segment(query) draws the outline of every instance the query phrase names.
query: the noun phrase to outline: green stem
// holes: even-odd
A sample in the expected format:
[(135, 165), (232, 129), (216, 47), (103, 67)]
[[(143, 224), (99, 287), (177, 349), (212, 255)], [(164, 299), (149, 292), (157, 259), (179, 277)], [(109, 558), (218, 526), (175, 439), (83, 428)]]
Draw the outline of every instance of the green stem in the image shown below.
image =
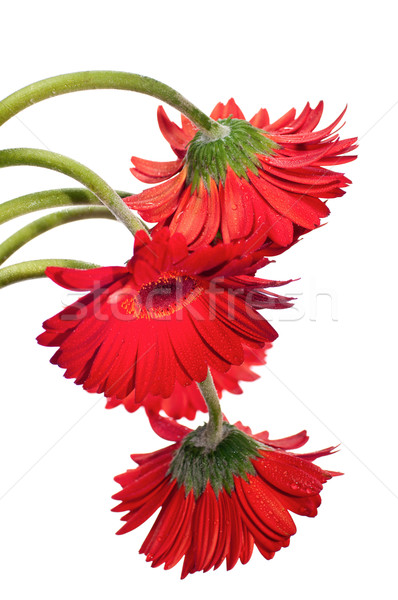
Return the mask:
[[(95, 194), (84, 188), (64, 188), (44, 191), (28, 194), (0, 204), (0, 225), (14, 218), (37, 211), (46, 209), (80, 205), (90, 205), (101, 206), (102, 204)], [(117, 194), (122, 198), (132, 195), (123, 191), (117, 191)], [(142, 228), (145, 228), (143, 223)]]
[(223, 417), (217, 392), (210, 372), (209, 370), (206, 379), (202, 382), (197, 384), (203, 396), (208, 408), (209, 415), (209, 419), (206, 431), (209, 444), (209, 447), (216, 448), (219, 443), (222, 439), (223, 433)]
[(224, 133), (225, 127), (206, 115), (174, 89), (152, 78), (127, 72), (109, 71), (87, 71), (60, 75), (36, 82), (25, 87), (5, 98), (0, 104), (0, 125), (24, 109), (42, 100), (71, 92), (98, 89), (114, 89), (138, 92), (157, 98), (175, 108), (185, 115), (200, 129), (206, 132), (211, 137), (219, 138)]
[(112, 213), (119, 220), (126, 226), (133, 235), (139, 230), (143, 228), (143, 224), (124, 203), (118, 194), (99, 176), (87, 167), (76, 161), (68, 157), (45, 150), (26, 148), (20, 148), (16, 149), (9, 149), (0, 151), (0, 168), (13, 166), (26, 165), (41, 167), (60, 172), (80, 182), (97, 196), (98, 198)]
[(34, 221), (21, 229), (4, 241), (0, 246), (0, 265), (4, 263), (9, 257), (24, 245), (41, 234), (61, 225), (84, 219), (99, 218), (114, 219), (114, 217), (107, 208), (100, 206), (85, 207), (73, 208), (55, 212)]
[(98, 268), (99, 265), (70, 259), (39, 259), (41, 260), (36, 260), (24, 262), (1, 268), (0, 271), (0, 288), (25, 280), (45, 277), (45, 271), (47, 267), (54, 266), (66, 268), (87, 269)]

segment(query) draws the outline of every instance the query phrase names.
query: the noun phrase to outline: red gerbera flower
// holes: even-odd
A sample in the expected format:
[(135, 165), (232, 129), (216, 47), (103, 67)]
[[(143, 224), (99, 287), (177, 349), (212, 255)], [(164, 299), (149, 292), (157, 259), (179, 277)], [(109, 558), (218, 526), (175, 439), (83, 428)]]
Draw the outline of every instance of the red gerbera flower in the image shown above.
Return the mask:
[(173, 392), (176, 381), (183, 387), (206, 378), (208, 368), (221, 373), (227, 372), (232, 365), (243, 365), (245, 347), (262, 348), (277, 337), (276, 330), (255, 310), (261, 308), (284, 308), (290, 305), (288, 299), (263, 289), (285, 283), (256, 278), (252, 276), (256, 268), (269, 262), (254, 250), (263, 240), (262, 234), (245, 242), (201, 248), (190, 254), (182, 234), (171, 235), (167, 229), (154, 234), (152, 241), (144, 231), (138, 232), (135, 241), (135, 254), (125, 267), (108, 267), (86, 270), (47, 268), (47, 275), (61, 286), (74, 291), (89, 290), (88, 294), (44, 323), (45, 332), (38, 337), (39, 344), (60, 347), (52, 358), (52, 363), (66, 369), (65, 376), (73, 379), (87, 390), (123, 400), (135, 390), (135, 403), (141, 403), (147, 394), (169, 398)]
[(137, 528), (161, 507), (161, 511), (140, 550), (155, 567), (164, 564), (165, 570), (173, 567), (185, 556), (181, 578), (197, 571), (216, 569), (226, 560), (227, 570), (231, 569), (239, 559), (244, 564), (250, 560), (254, 544), (266, 559), (271, 559), (278, 550), (289, 545), (290, 538), (297, 530), (289, 511), (304, 516), (314, 517), (321, 502), (320, 493), (325, 482), (338, 473), (323, 470), (312, 463), (314, 459), (333, 453), (334, 447), (307, 454), (295, 454), (286, 451), (301, 447), (308, 439), (305, 431), (281, 440), (269, 440), (267, 431), (252, 436), (250, 429), (238, 423), (234, 426), (224, 423), (224, 437), (215, 449), (206, 448), (204, 440), (205, 426), (193, 431), (168, 419), (150, 414), (154, 429), (160, 436), (177, 443), (153, 453), (131, 456), (139, 466), (114, 478), (124, 488), (113, 497), (121, 502), (113, 511), (128, 511), (122, 518), (126, 523), (117, 533), (122, 534)]
[[(176, 382), (174, 390), (169, 398), (148, 394), (142, 403), (137, 403), (135, 391), (131, 392), (126, 398), (120, 399), (113, 397), (109, 399), (106, 405), (107, 409), (122, 405), (130, 412), (134, 412), (142, 405), (151, 412), (158, 413), (162, 410), (169, 416), (174, 419), (186, 418), (191, 420), (195, 418), (197, 411), (208, 412), (203, 396), (195, 382), (185, 387)], [(263, 365), (266, 361), (266, 350), (271, 347), (272, 343), (266, 343), (264, 348), (256, 348), (244, 347), (244, 362), (239, 366), (232, 365), (228, 372), (222, 373), (212, 369), (211, 374), (220, 399), (224, 390), (234, 394), (241, 394), (242, 390), (239, 384), (240, 381), (254, 381), (260, 376), (251, 370), (252, 365)]]
[(183, 233), (192, 248), (212, 242), (220, 231), (224, 242), (244, 238), (253, 233), (260, 218), (267, 226), (269, 239), (276, 247), (285, 248), (291, 245), (299, 235), (319, 226), (320, 220), (330, 213), (323, 200), (343, 195), (342, 188), (351, 183), (344, 175), (324, 167), (346, 163), (357, 157), (345, 155), (356, 147), (356, 138), (341, 140), (335, 130), (345, 111), (326, 128), (314, 131), (320, 120), (323, 110), (323, 101), (314, 110), (307, 104), (297, 119), (293, 108), (277, 121), (270, 123), (267, 111), (262, 108), (248, 123), (234, 100), (230, 99), (226, 105), (218, 103), (210, 116), (226, 126), (226, 135), (222, 139), (210, 140), (182, 115), (182, 129), (170, 121), (162, 107), (158, 108), (158, 120), (161, 131), (178, 157), (174, 162), (155, 162), (134, 157), (132, 172), (142, 182), (159, 184), (125, 200), (129, 207), (136, 209), (145, 220), (170, 226), (170, 231)]

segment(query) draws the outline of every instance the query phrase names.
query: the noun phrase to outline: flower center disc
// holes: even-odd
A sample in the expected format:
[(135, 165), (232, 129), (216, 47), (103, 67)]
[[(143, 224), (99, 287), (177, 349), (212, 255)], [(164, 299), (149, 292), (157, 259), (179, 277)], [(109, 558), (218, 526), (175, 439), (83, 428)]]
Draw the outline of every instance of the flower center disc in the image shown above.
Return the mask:
[(202, 290), (197, 280), (188, 276), (176, 274), (162, 275), (158, 280), (144, 284), (135, 296), (126, 296), (121, 303), (121, 307), (124, 312), (142, 318), (159, 318), (166, 317), (172, 314), (186, 306), (199, 296)]

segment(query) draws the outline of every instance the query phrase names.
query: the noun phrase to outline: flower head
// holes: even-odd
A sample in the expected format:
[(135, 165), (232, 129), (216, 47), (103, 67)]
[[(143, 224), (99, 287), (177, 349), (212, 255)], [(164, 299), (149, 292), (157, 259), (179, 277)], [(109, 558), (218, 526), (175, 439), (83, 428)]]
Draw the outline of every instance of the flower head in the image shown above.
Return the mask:
[(323, 110), (323, 102), (312, 110), (308, 103), (296, 119), (294, 108), (271, 124), (266, 110), (262, 109), (248, 122), (232, 98), (226, 105), (218, 103), (210, 116), (224, 125), (227, 133), (217, 140), (210, 139), (182, 115), (182, 128), (169, 120), (163, 108), (159, 107), (158, 120), (161, 131), (178, 157), (174, 162), (155, 162), (133, 157), (132, 173), (141, 181), (157, 185), (125, 200), (130, 207), (136, 209), (145, 220), (169, 226), (171, 231), (183, 233), (192, 248), (211, 243), (220, 233), (224, 242), (245, 238), (254, 232), (260, 220), (266, 224), (271, 252), (288, 248), (301, 235), (319, 226), (320, 220), (330, 213), (323, 199), (344, 195), (343, 189), (351, 181), (344, 176), (325, 167), (349, 162), (357, 157), (346, 154), (355, 148), (356, 138), (340, 140), (335, 128), (341, 120), (345, 111), (326, 128), (314, 131), (320, 120)]
[(143, 230), (136, 235), (134, 255), (125, 267), (108, 267), (86, 270), (48, 268), (47, 275), (56, 283), (70, 290), (90, 292), (43, 324), (45, 331), (37, 338), (41, 345), (59, 347), (51, 361), (66, 370), (65, 376), (73, 379), (87, 390), (122, 400), (135, 390), (135, 403), (141, 403), (148, 394), (169, 399), (177, 382), (182, 386), (205, 380), (208, 368), (224, 374), (234, 365), (241, 366), (245, 359), (244, 348), (263, 348), (277, 337), (276, 330), (257, 312), (259, 308), (283, 308), (289, 306), (289, 299), (263, 289), (284, 283), (253, 277), (256, 268), (268, 263), (256, 249), (263, 239), (261, 234), (243, 242), (204, 247), (189, 254), (186, 241), (181, 234), (170, 235), (168, 228), (154, 234), (152, 241)]
[[(186, 418), (191, 420), (195, 418), (197, 411), (208, 412), (203, 396), (195, 382), (185, 387), (177, 381), (170, 398), (148, 394), (142, 403), (136, 401), (135, 389), (126, 398), (120, 399), (115, 397), (109, 398), (106, 405), (107, 409), (122, 405), (130, 412), (135, 412), (141, 405), (152, 412), (158, 413), (163, 410), (168, 416), (174, 419)], [(244, 347), (244, 362), (240, 366), (232, 365), (228, 372), (219, 372), (213, 369), (211, 372), (216, 389), (220, 398), (224, 390), (234, 394), (241, 394), (242, 390), (239, 381), (254, 381), (260, 376), (251, 370), (252, 366), (265, 364), (266, 352), (273, 344), (267, 342), (263, 348), (256, 348)]]
[(224, 422), (224, 437), (215, 449), (206, 447), (206, 425), (194, 431), (162, 417), (150, 415), (155, 432), (175, 444), (147, 455), (132, 455), (133, 460), (140, 466), (114, 478), (124, 488), (113, 497), (121, 503), (112, 510), (128, 513), (121, 518), (125, 523), (118, 533), (122, 534), (137, 528), (161, 507), (161, 511), (140, 550), (155, 567), (164, 564), (164, 569), (170, 569), (185, 557), (182, 569), (182, 579), (192, 572), (216, 569), (225, 561), (229, 570), (240, 560), (244, 564), (249, 561), (255, 545), (266, 559), (271, 559), (278, 550), (289, 545), (290, 537), (297, 531), (290, 512), (314, 518), (321, 502), (320, 493), (325, 482), (338, 473), (323, 470), (311, 462), (317, 458), (333, 453), (334, 447), (308, 454), (294, 454), (287, 451), (301, 447), (308, 439), (305, 431), (281, 440), (270, 440), (266, 431), (252, 436), (250, 429), (238, 423), (234, 426)]

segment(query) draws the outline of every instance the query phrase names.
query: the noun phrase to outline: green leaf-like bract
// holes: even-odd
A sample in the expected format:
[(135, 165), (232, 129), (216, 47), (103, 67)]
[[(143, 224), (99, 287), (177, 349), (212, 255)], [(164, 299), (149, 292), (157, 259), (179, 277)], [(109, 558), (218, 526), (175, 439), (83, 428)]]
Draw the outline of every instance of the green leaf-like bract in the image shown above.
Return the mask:
[(209, 191), (211, 178), (218, 184), (221, 180), (224, 184), (228, 164), (237, 176), (247, 178), (246, 171), (250, 170), (257, 175), (260, 163), (256, 155), (272, 155), (279, 146), (262, 130), (254, 127), (246, 121), (239, 119), (220, 119), (219, 122), (229, 128), (229, 132), (225, 136), (215, 140), (211, 139), (204, 133), (200, 131), (196, 133), (189, 145), (186, 158), (186, 162), (188, 170), (187, 177), (188, 182), (192, 184), (192, 193), (199, 185), (201, 179)]
[(209, 481), (216, 495), (224, 488), (229, 494), (234, 488), (234, 475), (247, 479), (247, 474), (256, 474), (252, 461), (260, 456), (259, 450), (264, 446), (234, 426), (224, 422), (223, 427), (223, 438), (215, 449), (209, 448), (206, 444), (206, 425), (200, 427), (185, 437), (182, 444), (173, 458), (168, 472), (172, 475), (172, 479), (176, 479), (179, 486), (184, 485), (187, 495), (192, 489), (196, 499), (203, 493)]

